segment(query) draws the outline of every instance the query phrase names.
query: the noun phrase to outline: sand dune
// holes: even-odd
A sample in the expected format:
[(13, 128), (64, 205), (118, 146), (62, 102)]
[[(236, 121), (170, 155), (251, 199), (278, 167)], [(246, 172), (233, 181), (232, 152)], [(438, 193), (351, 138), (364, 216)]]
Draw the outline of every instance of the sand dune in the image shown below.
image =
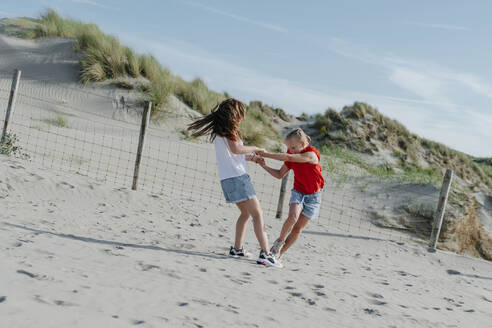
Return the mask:
[[(295, 247), (286, 254), (282, 271), (255, 265), (254, 260), (234, 260), (224, 256), (233, 236), (233, 227), (236, 211), (231, 207), (218, 204), (111, 187), (81, 175), (63, 174), (0, 156), (0, 236), (2, 243), (0, 290), (0, 316), (5, 327), (85, 327), (89, 326), (196, 327), (292, 327), (296, 326), (319, 327), (333, 326), (344, 327), (488, 327), (492, 316), (491, 263), (442, 252), (430, 254), (420, 245), (410, 242), (402, 244), (335, 233), (323, 224), (312, 224)], [(268, 217), (267, 222), (270, 237), (279, 230), (281, 221)], [(251, 229), (247, 233), (246, 247), (256, 255), (257, 245)]]

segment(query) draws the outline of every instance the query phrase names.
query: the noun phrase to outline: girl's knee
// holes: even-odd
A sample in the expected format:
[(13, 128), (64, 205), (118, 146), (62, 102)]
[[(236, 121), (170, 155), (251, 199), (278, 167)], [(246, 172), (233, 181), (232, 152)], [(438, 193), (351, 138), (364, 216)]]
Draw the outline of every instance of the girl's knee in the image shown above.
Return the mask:
[(263, 219), (263, 211), (260, 209), (257, 210), (250, 214), (252, 215), (250, 216), (252, 216), (254, 220), (259, 220)]
[(304, 227), (297, 225), (295, 225), (292, 230), (292, 232), (297, 234), (301, 234), (304, 228)]

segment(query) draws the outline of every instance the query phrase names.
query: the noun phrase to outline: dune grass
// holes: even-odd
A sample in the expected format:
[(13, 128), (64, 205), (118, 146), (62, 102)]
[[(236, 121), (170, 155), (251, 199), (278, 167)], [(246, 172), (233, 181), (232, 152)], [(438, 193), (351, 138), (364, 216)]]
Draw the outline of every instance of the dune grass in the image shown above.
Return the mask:
[[(376, 109), (364, 103), (356, 102), (352, 105), (346, 106), (339, 112), (329, 108), (324, 114), (315, 115), (312, 127), (319, 133), (320, 143), (335, 147), (346, 148), (357, 152), (372, 154), (378, 151), (375, 141), (393, 151), (394, 156), (399, 159), (399, 166), (395, 166), (395, 169), (403, 170), (405, 174), (402, 178), (409, 181), (434, 183), (438, 180), (434, 171), (439, 167), (447, 167), (454, 170), (462, 179), (477, 183), (481, 181), (490, 188), (492, 184), (490, 173), (490, 168), (482, 163), (475, 162), (472, 157), (466, 154), (452, 149), (440, 143), (423, 138), (412, 133), (400, 123), (383, 115)], [(371, 169), (358, 162), (353, 164), (378, 175), (382, 172), (385, 176), (384, 168)], [(420, 168), (421, 161), (431, 159), (433, 169)], [(340, 151), (335, 151), (335, 154), (340, 154)]]
[(361, 169), (365, 174), (379, 179), (383, 181), (398, 181), (403, 183), (422, 184), (431, 184), (437, 186), (442, 182), (443, 175), (437, 169), (431, 168), (421, 168), (414, 165), (402, 164), (396, 168), (390, 165), (380, 164), (370, 164), (361, 157), (360, 153), (340, 146), (329, 144), (325, 144), (320, 147), (320, 151), (323, 155), (323, 166), (326, 173), (333, 178), (336, 178), (338, 183), (343, 183), (354, 177), (354, 167)]
[(114, 36), (103, 33), (97, 25), (62, 17), (53, 9), (48, 9), (36, 19), (29, 18), (15, 19), (10, 19), (4, 22), (3, 26), (7, 33), (14, 36), (29, 39), (54, 36), (65, 38), (71, 38), (75, 39), (74, 49), (79, 56), (80, 70), (80, 82), (86, 83), (125, 78), (146, 78), (150, 85), (143, 90), (146, 100), (152, 101), (155, 109), (160, 109), (165, 103), (168, 97), (173, 91), (172, 83), (173, 77), (169, 70), (163, 68), (157, 60), (151, 55), (142, 55), (135, 53), (132, 49), (121, 44), (119, 40)]
[[(53, 9), (48, 9), (36, 19), (27, 18), (23, 19), (8, 19), (3, 25), (9, 26), (12, 35), (18, 36), (30, 39), (53, 36), (75, 39), (74, 48), (79, 57), (80, 68), (80, 80), (83, 84), (112, 80), (114, 85), (127, 89), (138, 89), (143, 92), (145, 100), (153, 101), (154, 115), (166, 102), (171, 94), (175, 94), (178, 98), (191, 108), (203, 114), (208, 114), (219, 103), (230, 96), (227, 92), (219, 93), (209, 89), (203, 80), (198, 78), (188, 82), (179, 77), (174, 75), (160, 64), (156, 58), (148, 54), (138, 54), (130, 48), (125, 46), (114, 36), (103, 33), (97, 25), (62, 17)], [(280, 141), (280, 136), (267, 116), (286, 115), (280, 108), (278, 112), (266, 113), (261, 106), (250, 106), (245, 123), (240, 127), (246, 143), (264, 146), (272, 144), (268, 139), (272, 139), (276, 142)], [(137, 83), (131, 79), (144, 78), (150, 83)]]
[(57, 115), (55, 118), (43, 119), (43, 123), (44, 122), (49, 125), (59, 127), (66, 128), (70, 128), (70, 127), (67, 120), (64, 116), (60, 115)]
[(175, 83), (175, 87), (174, 92), (177, 97), (191, 108), (203, 114), (207, 114), (211, 112), (216, 105), (227, 98), (225, 94), (218, 93), (210, 90), (202, 80), (198, 78), (190, 82), (187, 82), (176, 76)]
[(275, 152), (281, 150), (280, 141), (281, 143), (281, 136), (278, 130), (273, 127), (271, 116), (263, 110), (261, 106), (259, 106), (253, 102), (251, 102), (247, 109), (245, 118), (241, 125), (241, 131), (245, 144), (258, 146), (259, 147), (264, 147)]

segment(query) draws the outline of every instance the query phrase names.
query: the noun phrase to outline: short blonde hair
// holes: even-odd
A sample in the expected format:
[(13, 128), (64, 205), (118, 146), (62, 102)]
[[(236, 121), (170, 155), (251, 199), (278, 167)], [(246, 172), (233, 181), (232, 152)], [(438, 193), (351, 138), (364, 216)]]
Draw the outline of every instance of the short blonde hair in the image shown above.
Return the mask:
[(309, 144), (311, 142), (311, 138), (300, 128), (296, 128), (288, 133), (285, 138), (285, 140), (289, 139), (293, 137), (297, 137), (299, 141), (306, 142)]

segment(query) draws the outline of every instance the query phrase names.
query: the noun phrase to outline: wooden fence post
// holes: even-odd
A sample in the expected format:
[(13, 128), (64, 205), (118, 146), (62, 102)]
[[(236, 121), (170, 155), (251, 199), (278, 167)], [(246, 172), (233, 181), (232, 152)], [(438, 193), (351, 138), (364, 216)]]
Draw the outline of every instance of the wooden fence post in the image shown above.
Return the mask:
[(0, 142), (1, 143), (3, 142), (5, 137), (6, 137), (9, 121), (14, 109), (16, 97), (17, 97), (17, 92), (21, 74), (21, 70), (15, 69), (14, 71), (9, 100), (5, 117), (5, 119), (1, 137)]
[(135, 163), (134, 174), (133, 179), (132, 190), (137, 190), (138, 179), (139, 175), (139, 171), (143, 148), (146, 129), (149, 123), (152, 103), (147, 100), (144, 105), (141, 124), (139, 140), (136, 159)]
[(439, 200), (434, 220), (430, 241), (429, 246), (429, 251), (435, 252), (436, 246), (438, 241), (441, 228), (450, 188), (453, 175), (453, 171), (447, 168), (444, 178), (442, 186), (440, 193)]
[(289, 176), (289, 172), (287, 172), (287, 173), (282, 179), (279, 197), (276, 215), (276, 218), (281, 218), (282, 216), (283, 207), (285, 195), (287, 181)]

